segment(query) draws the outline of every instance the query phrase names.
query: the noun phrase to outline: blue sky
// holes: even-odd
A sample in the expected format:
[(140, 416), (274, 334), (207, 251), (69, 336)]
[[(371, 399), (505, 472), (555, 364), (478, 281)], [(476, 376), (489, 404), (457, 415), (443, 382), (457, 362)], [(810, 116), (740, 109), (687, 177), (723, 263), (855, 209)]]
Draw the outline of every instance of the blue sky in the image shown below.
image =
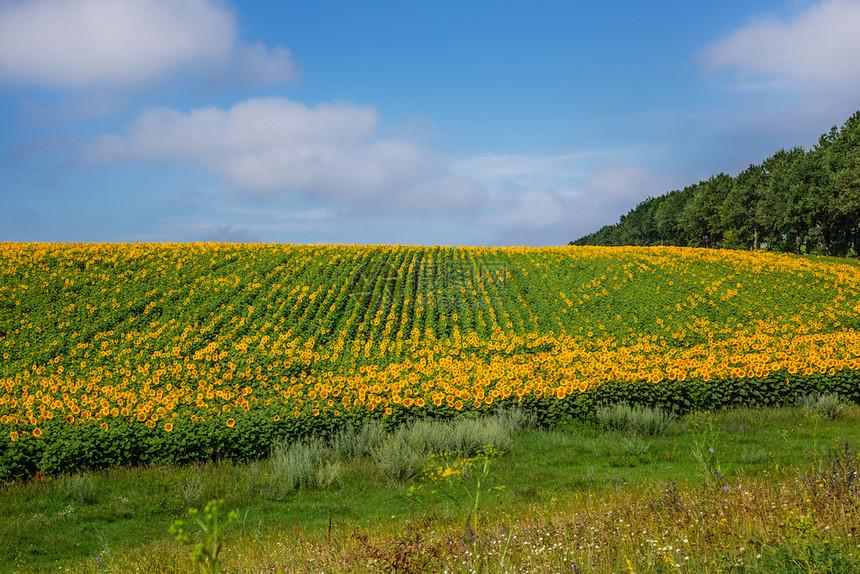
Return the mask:
[(640, 201), (724, 172), (733, 175), (784, 147), (813, 147), (821, 134), (843, 123), (860, 105), (860, 1), (560, 2), (231, 2), (215, 0), (3, 0), (0, 11), (0, 241), (99, 242), (178, 241), (248, 241), (292, 243), (499, 245), (561, 245), (615, 221)]

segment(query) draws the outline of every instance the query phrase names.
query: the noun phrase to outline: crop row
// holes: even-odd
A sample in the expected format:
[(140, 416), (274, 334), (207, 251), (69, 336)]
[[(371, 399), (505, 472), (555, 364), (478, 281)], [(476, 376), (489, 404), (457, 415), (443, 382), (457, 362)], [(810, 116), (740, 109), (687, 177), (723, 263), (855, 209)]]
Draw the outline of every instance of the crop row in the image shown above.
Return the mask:
[(0, 428), (8, 449), (23, 440), (48, 440), (67, 425), (106, 429), (139, 425), (164, 434), (197, 422), (233, 429), (243, 421), (266, 419), (277, 426), (321, 417), (332, 422), (370, 415), (386, 417), (412, 410), (423, 416), (539, 399), (569, 402), (589, 390), (616, 383), (662, 386), (689, 381), (757, 381), (796, 377), (852, 378), (860, 369), (860, 278), (856, 263), (759, 253), (663, 248), (487, 248), (188, 244), (124, 245), (0, 244)]

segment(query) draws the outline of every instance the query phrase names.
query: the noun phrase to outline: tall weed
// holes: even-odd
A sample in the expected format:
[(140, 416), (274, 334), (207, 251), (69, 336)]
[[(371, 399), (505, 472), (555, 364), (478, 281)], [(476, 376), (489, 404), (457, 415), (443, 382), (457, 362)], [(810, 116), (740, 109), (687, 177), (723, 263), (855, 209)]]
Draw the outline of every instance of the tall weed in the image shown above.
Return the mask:
[(246, 472), (246, 480), (249, 490), (269, 499), (282, 500), (293, 491), (310, 488), (324, 488), (341, 484), (340, 467), (339, 463), (328, 460), (329, 450), (321, 439), (314, 438), (291, 443), (283, 442), (275, 446), (269, 460), (265, 463), (258, 462), (249, 466)]
[(827, 393), (816, 395), (804, 395), (798, 398), (797, 402), (797, 406), (803, 410), (807, 415), (813, 416), (817, 415), (824, 420), (832, 420), (840, 414), (844, 407), (844, 405), (839, 395), (835, 393)]
[(90, 472), (83, 472), (64, 477), (63, 481), (63, 485), (66, 496), (74, 499), (81, 503), (92, 504), (97, 501), (97, 490), (94, 475)]
[(370, 455), (375, 450), (385, 441), (387, 434), (380, 421), (371, 421), (364, 424), (358, 429), (348, 427), (340, 430), (331, 438), (330, 445), (335, 456), (342, 461), (346, 461)]
[(311, 439), (306, 441), (300, 441), (290, 444), (281, 443), (273, 449), (271, 460), (273, 473), (288, 490), (296, 490), (313, 486), (316, 480), (317, 470), (323, 463), (326, 451), (324, 443), (318, 439)]
[(822, 459), (818, 461), (812, 473), (803, 479), (814, 500), (820, 503), (835, 503), (842, 504), (848, 501), (860, 498), (860, 474), (858, 468), (857, 452), (847, 439), (835, 441)]
[(631, 406), (625, 402), (608, 406), (598, 407), (596, 414), (597, 421), (608, 430), (622, 432), (630, 432), (647, 436), (655, 436), (665, 433), (675, 418), (673, 414), (659, 408), (653, 408), (641, 406)]
[(389, 478), (400, 480), (411, 478), (420, 474), (426, 462), (428, 451), (416, 449), (408, 440), (408, 432), (400, 431), (391, 435), (372, 452), (371, 456), (378, 470)]
[(380, 443), (371, 455), (378, 469), (390, 478), (403, 479), (415, 476), (421, 472), (430, 456), (443, 453), (458, 452), (465, 457), (472, 457), (489, 449), (502, 452), (510, 448), (515, 433), (526, 426), (534, 426), (534, 418), (525, 415), (520, 411), (513, 410), (501, 412), (489, 417), (470, 419), (461, 419), (447, 422), (422, 420), (416, 421), (391, 433), (384, 442)]

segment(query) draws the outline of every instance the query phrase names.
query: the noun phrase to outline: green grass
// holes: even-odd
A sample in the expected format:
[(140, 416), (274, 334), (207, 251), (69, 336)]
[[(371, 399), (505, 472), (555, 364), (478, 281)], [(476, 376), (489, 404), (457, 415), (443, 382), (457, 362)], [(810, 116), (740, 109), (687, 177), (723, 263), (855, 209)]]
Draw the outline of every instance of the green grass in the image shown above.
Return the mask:
[[(279, 446), (278, 457), (246, 465), (222, 464), (181, 467), (124, 468), (6, 484), (0, 487), (0, 572), (99, 571), (186, 572), (191, 569), (187, 551), (166, 532), (172, 522), (213, 499), (224, 499), (224, 510), (237, 510), (239, 519), (226, 530), (225, 563), (229, 572), (301, 571), (299, 565), (326, 564), (306, 571), (415, 571), (444, 563), (453, 572), (486, 571), (566, 571), (628, 571), (627, 559), (635, 572), (677, 571), (670, 563), (684, 562), (688, 572), (847, 572), (860, 567), (860, 505), (856, 476), (833, 470), (852, 461), (833, 459), (839, 448), (860, 443), (860, 406), (844, 406), (829, 419), (806, 402), (794, 408), (699, 412), (667, 422), (660, 433), (645, 427), (576, 422), (553, 430), (500, 428), (498, 421), (485, 423), (505, 455), (483, 459), (473, 450), (458, 458), (439, 437), (461, 437), (454, 428), (419, 428), (413, 434), (366, 432), (362, 440), (341, 437), (340, 449), (318, 447), (312, 456), (287, 455), (290, 445)], [(424, 467), (462, 468), (465, 474), (434, 480), (388, 469), (398, 460), (382, 462), (384, 446), (395, 441), (418, 450)], [(482, 463), (487, 465), (476, 514), (472, 508)], [(300, 467), (307, 478), (294, 482), (289, 469)], [(327, 469), (331, 480), (318, 480), (320, 469)]]

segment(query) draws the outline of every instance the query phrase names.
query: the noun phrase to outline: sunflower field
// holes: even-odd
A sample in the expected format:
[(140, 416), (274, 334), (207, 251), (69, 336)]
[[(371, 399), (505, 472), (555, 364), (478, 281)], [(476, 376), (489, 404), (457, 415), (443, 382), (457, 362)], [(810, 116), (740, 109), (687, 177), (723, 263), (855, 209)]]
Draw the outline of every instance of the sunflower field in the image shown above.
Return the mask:
[(652, 247), (471, 248), (388, 246), (230, 244), (0, 244), (0, 479), (110, 465), (263, 457), (276, 438), (327, 432), (374, 416), (393, 426), (411, 418), (468, 416), (514, 405), (533, 410), (544, 424), (591, 414), (596, 405), (623, 400), (683, 411), (742, 403), (785, 404), (803, 393), (829, 391), (860, 403), (860, 266), (854, 261), (739, 251)]

